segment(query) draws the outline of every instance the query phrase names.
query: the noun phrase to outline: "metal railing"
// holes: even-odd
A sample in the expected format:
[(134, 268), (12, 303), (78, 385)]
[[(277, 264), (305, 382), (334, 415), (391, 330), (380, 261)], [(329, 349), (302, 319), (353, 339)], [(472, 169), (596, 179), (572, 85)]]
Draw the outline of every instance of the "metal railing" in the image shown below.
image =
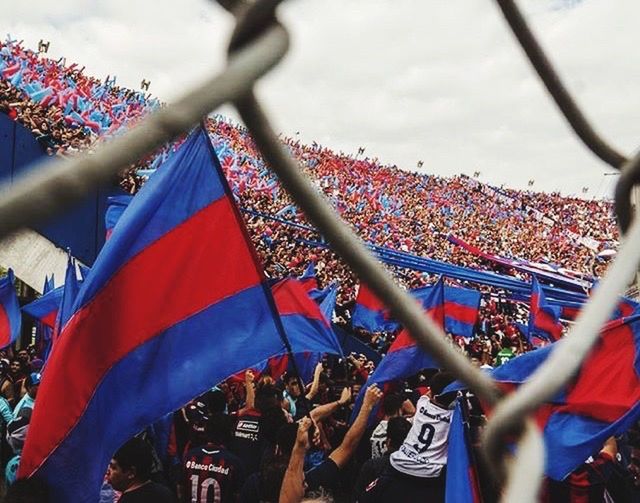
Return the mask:
[[(275, 11), (281, 0), (259, 0), (254, 3), (230, 0), (217, 1), (236, 17), (236, 27), (230, 41), (228, 63), (224, 71), (208, 80), (176, 102), (154, 113), (124, 135), (96, 148), (93, 154), (66, 160), (51, 161), (0, 192), (0, 237), (48, 219), (79, 201), (98, 185), (108, 183), (117, 173), (163, 144), (187, 132), (206, 115), (227, 101), (235, 105), (265, 159), (295, 202), (341, 257), (389, 308), (422, 348), (433, 356), (494, 410), (484, 433), (483, 450), (498, 481), (503, 482), (502, 501), (534, 502), (544, 471), (544, 445), (541, 433), (529, 417), (536, 408), (555, 394), (576, 372), (596, 340), (601, 328), (615, 308), (617, 296), (624, 290), (640, 263), (640, 226), (638, 219), (632, 219), (631, 190), (640, 180), (640, 155), (628, 160), (598, 135), (564, 86), (512, 0), (495, 0), (535, 69), (575, 133), (595, 155), (622, 172), (615, 195), (617, 216), (625, 236), (617, 258), (568, 335), (558, 342), (550, 357), (517, 392), (503, 397), (494, 382), (448, 344), (444, 332), (424, 314), (417, 302), (400, 288), (307, 178), (275, 134), (253, 91), (253, 84), (278, 63), (287, 52), (289, 39), (286, 29), (278, 22)], [(504, 448), (506, 435), (520, 434), (514, 460), (506, 462), (511, 455)]]

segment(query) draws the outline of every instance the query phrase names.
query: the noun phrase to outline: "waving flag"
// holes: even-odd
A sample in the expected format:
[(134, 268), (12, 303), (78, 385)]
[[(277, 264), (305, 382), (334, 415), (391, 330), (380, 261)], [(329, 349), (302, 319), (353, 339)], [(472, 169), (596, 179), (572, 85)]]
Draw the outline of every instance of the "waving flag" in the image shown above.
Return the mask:
[[(372, 384), (377, 384), (382, 390), (385, 384), (395, 380), (407, 378), (426, 368), (439, 368), (438, 363), (428, 354), (418, 347), (406, 329), (402, 329), (377, 367), (369, 377), (366, 384), (362, 389), (356, 401), (352, 414), (352, 419), (356, 417), (361, 405), (365, 389)], [(419, 299), (427, 313), (440, 327), (444, 327), (444, 288), (442, 278), (433, 286), (420, 289)]]
[[(316, 304), (305, 291), (303, 284), (298, 280), (288, 278), (275, 283), (272, 287), (273, 297), (295, 360), (296, 366), (303, 381), (308, 383), (312, 378), (315, 367), (324, 354), (342, 355), (342, 348), (336, 335), (333, 331), (325, 312), (329, 310), (333, 311), (333, 306), (327, 307), (332, 298), (335, 306), (335, 287), (333, 287), (334, 294), (328, 293), (324, 300), (325, 306)], [(271, 377), (278, 379), (284, 372), (293, 367), (287, 351), (283, 348), (282, 353), (250, 367), (256, 374), (260, 374), (268, 370)], [(234, 379), (240, 382), (244, 380), (244, 371), (235, 375)]]
[(468, 423), (465, 418), (460, 397), (456, 404), (449, 431), (445, 499), (446, 503), (481, 503), (482, 501), (477, 470), (474, 463), (469, 438)]
[(55, 277), (53, 273), (50, 278), (48, 275), (45, 277), (45, 281), (43, 287), (43, 294), (45, 294), (51, 291), (55, 288)]
[(342, 355), (342, 348), (328, 320), (319, 307), (308, 295), (303, 284), (299, 281), (291, 279), (285, 279), (272, 286), (274, 300), (298, 367), (302, 379), (309, 382), (316, 364), (325, 353)]
[(53, 334), (53, 343), (55, 344), (63, 328), (74, 312), (73, 307), (79, 292), (80, 286), (82, 282), (78, 280), (77, 276), (75, 260), (69, 254), (62, 295)]
[(18, 300), (14, 285), (15, 281), (13, 270), (9, 269), (6, 276), (0, 280), (0, 348), (4, 348), (16, 341), (20, 334), (21, 328), (21, 314)]
[(389, 331), (393, 331), (397, 329), (399, 325), (396, 321), (390, 319), (388, 311), (382, 302), (377, 298), (373, 292), (369, 290), (365, 284), (361, 282), (356, 300), (355, 308), (352, 315), (352, 326), (362, 328), (370, 332)]
[(298, 279), (299, 281), (307, 292), (318, 288), (318, 285), (315, 273), (315, 264), (312, 262), (310, 262), (303, 273)]
[(333, 283), (326, 288), (326, 292), (319, 304), (320, 309), (326, 319), (331, 323), (337, 300), (337, 283)]
[(41, 323), (46, 327), (50, 329), (54, 329), (63, 293), (63, 287), (59, 287), (46, 292), (41, 297), (26, 305), (21, 309), (27, 314)]
[(105, 218), (106, 240), (110, 238), (117, 223), (132, 200), (133, 196), (127, 195), (108, 196), (107, 203), (108, 205), (105, 214)]
[[(283, 350), (284, 338), (272, 301), (229, 190), (205, 133), (200, 130), (193, 133), (132, 201), (96, 261), (75, 302), (75, 312), (64, 327), (47, 363), (21, 461), (19, 476), (39, 476), (50, 486), (54, 501), (95, 502), (110, 458), (120, 445), (142, 429), (234, 373)], [(60, 407), (60, 397), (65, 397), (64, 407)]]
[(552, 306), (547, 303), (545, 295), (536, 277), (533, 275), (529, 323), (529, 338), (531, 339), (534, 335), (548, 340), (553, 342), (559, 339), (562, 334), (562, 325), (560, 321), (561, 308), (557, 306)]
[[(607, 438), (620, 434), (640, 419), (640, 314), (632, 317), (611, 321), (604, 328), (597, 343), (572, 381), (549, 402), (543, 405), (537, 412), (537, 422), (544, 432), (546, 452), (546, 475), (556, 480), (562, 480), (590, 456), (598, 452)], [(512, 387), (525, 382), (547, 358), (554, 349), (555, 343), (545, 347), (524, 354), (496, 368), (491, 374), (494, 379)], [(448, 387), (445, 392), (465, 388), (457, 381)]]
[(315, 288), (307, 292), (310, 297), (317, 303), (320, 304), (325, 298), (329, 294), (336, 288), (335, 283), (336, 282), (332, 282), (332, 283), (323, 289), (319, 289)]
[(474, 330), (478, 317), (481, 298), (480, 292), (470, 289), (448, 286), (444, 286), (444, 328), (447, 333), (468, 338), (472, 338), (474, 334)]
[(615, 319), (632, 316), (637, 311), (640, 306), (638, 303), (632, 300), (625, 297), (623, 297), (613, 314), (611, 319)]

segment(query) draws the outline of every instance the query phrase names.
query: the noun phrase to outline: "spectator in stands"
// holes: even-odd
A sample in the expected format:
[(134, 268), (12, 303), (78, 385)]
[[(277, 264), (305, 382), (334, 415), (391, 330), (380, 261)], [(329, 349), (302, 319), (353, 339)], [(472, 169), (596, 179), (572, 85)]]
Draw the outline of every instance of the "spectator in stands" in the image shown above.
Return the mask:
[(385, 439), (384, 452), (381, 456), (373, 457), (363, 464), (354, 488), (354, 494), (357, 500), (364, 492), (368, 485), (390, 469), (390, 455), (398, 450), (403, 443), (411, 428), (411, 424), (406, 418), (399, 416), (393, 416), (388, 421), (385, 431)]
[(387, 450), (387, 429), (388, 421), (392, 418), (400, 416), (404, 399), (399, 393), (388, 393), (383, 399), (382, 408), (384, 416), (375, 429), (370, 437), (371, 449), (371, 457), (375, 458), (383, 456)]
[(159, 503), (173, 503), (177, 500), (168, 488), (150, 480), (153, 458), (150, 445), (141, 439), (133, 438), (124, 444), (114, 455), (110, 463), (107, 475), (108, 482), (115, 490), (123, 492), (118, 503), (146, 503), (150, 502)]
[(296, 440), (282, 484), (280, 495), (280, 503), (297, 503), (302, 500), (305, 490), (316, 491), (322, 488), (332, 492), (338, 490), (340, 483), (340, 471), (352, 457), (364, 433), (370, 415), (374, 407), (382, 397), (382, 393), (375, 384), (366, 389), (361, 408), (355, 420), (347, 432), (342, 442), (329, 456), (323, 463), (307, 472), (303, 471), (305, 453), (311, 445), (309, 437), (309, 432), (313, 423), (310, 418), (303, 418), (299, 424)]
[(448, 433), (453, 412), (449, 407), (456, 394), (441, 395), (444, 388), (454, 380), (453, 375), (441, 371), (433, 377), (430, 383), (431, 395), (424, 395), (418, 401), (412, 427), (401, 447), (390, 456), (390, 468), (368, 486), (359, 499), (360, 502), (385, 502), (394, 500), (405, 501), (444, 501), (445, 492), (445, 469), (447, 462)]
[(33, 409), (33, 408), (41, 380), (41, 374), (32, 371), (25, 379), (25, 385), (26, 393), (18, 403), (13, 411), (14, 418), (18, 416), (23, 408), (28, 408)]
[(242, 462), (225, 447), (229, 443), (231, 436), (231, 425), (229, 416), (221, 413), (215, 413), (208, 420), (205, 427), (205, 443), (188, 451), (184, 457), (182, 464), (183, 476), (179, 489), (180, 499), (186, 503), (208, 503), (212, 501), (223, 503), (231, 503), (237, 501), (244, 478)]

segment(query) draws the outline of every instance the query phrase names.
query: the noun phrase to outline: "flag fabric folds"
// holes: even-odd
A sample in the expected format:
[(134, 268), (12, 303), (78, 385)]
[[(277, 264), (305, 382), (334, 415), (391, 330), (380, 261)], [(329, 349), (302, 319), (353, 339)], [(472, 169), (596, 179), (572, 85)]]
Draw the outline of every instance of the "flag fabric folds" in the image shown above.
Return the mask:
[(78, 294), (71, 317), (64, 327), (47, 363), (21, 461), (19, 476), (39, 476), (49, 484), (55, 501), (95, 502), (109, 460), (120, 445), (142, 429), (233, 374), (266, 357), (282, 353), (284, 337), (268, 289), (206, 133), (200, 130), (193, 132), (174, 155), (147, 182), (123, 214), (110, 240), (106, 243)]
[[(295, 363), (295, 367), (304, 383), (311, 381), (315, 367), (324, 354), (332, 354), (342, 356), (342, 347), (327, 318), (327, 312), (332, 312), (335, 301), (336, 287), (328, 292), (323, 301), (325, 306), (316, 304), (305, 290), (304, 284), (299, 280), (289, 278), (276, 282), (272, 287), (273, 296)], [(282, 353), (251, 366), (255, 374), (266, 372), (274, 379), (280, 378), (285, 372), (294, 370), (293, 364), (287, 351), (284, 347)], [(244, 371), (233, 376), (236, 381), (242, 381), (244, 377)]]
[(42, 323), (46, 327), (50, 329), (54, 329), (63, 293), (63, 287), (58, 287), (45, 293), (40, 297), (32, 302), (22, 307), (23, 312)]
[(318, 285), (315, 273), (315, 264), (312, 262), (310, 262), (303, 273), (298, 279), (299, 281), (307, 292), (318, 288)]
[[(406, 329), (402, 329), (377, 367), (367, 380), (356, 400), (352, 414), (352, 419), (356, 417), (361, 405), (365, 389), (372, 384), (376, 384), (382, 389), (386, 383), (411, 376), (426, 368), (438, 368), (439, 365), (432, 356), (426, 353), (417, 345)], [(426, 312), (440, 327), (444, 327), (444, 288), (443, 281), (441, 278), (435, 285), (421, 289), (418, 297)]]
[(0, 348), (4, 348), (16, 341), (20, 334), (21, 328), (21, 313), (19, 303), (14, 284), (15, 280), (13, 271), (9, 269), (6, 276), (0, 280)]
[(75, 260), (69, 254), (67, 268), (65, 276), (65, 282), (62, 288), (62, 296), (60, 302), (53, 334), (54, 345), (63, 327), (71, 317), (73, 313), (73, 307), (79, 291), (82, 282), (78, 280), (77, 276)]
[(337, 283), (333, 283), (323, 290), (325, 293), (321, 300), (319, 302), (319, 307), (324, 316), (330, 324), (331, 323), (335, 309), (337, 300)]
[(474, 336), (474, 329), (478, 319), (481, 297), (481, 293), (475, 290), (450, 286), (444, 286), (444, 326), (445, 332), (470, 339)]
[[(46, 350), (45, 345), (51, 340), (52, 334), (52, 329), (44, 324), (38, 319), (36, 317), (37, 322), (36, 329), (36, 343), (39, 354), (43, 354)], [(44, 296), (55, 288), (54, 274), (50, 277), (46, 275), (42, 291)], [(25, 313), (25, 306), (22, 308)]]
[(362, 328), (370, 332), (393, 331), (398, 328), (398, 323), (390, 319), (388, 311), (384, 305), (364, 283), (360, 283), (354, 310), (352, 316), (352, 326)]
[[(539, 409), (537, 420), (544, 432), (546, 451), (546, 474), (556, 480), (562, 480), (590, 456), (598, 452), (607, 438), (622, 433), (640, 418), (640, 314), (609, 322), (602, 331), (598, 341), (574, 379), (553, 399)], [(517, 385), (527, 380), (531, 375), (547, 358), (556, 345), (550, 345), (524, 354), (495, 369), (491, 376), (499, 382)]]
[(133, 198), (131, 195), (124, 194), (122, 195), (111, 196), (107, 198), (107, 208), (105, 214), (105, 218), (106, 240), (110, 238), (117, 223)]
[(559, 306), (552, 306), (547, 303), (545, 295), (536, 277), (532, 276), (532, 287), (528, 336), (531, 341), (534, 335), (553, 342), (560, 338), (562, 334), (562, 325), (560, 321), (561, 309)]
[[(309, 297), (302, 282), (292, 279), (285, 279), (272, 286), (273, 297), (285, 332), (302, 379), (307, 383), (312, 376), (315, 366), (324, 353), (342, 355), (342, 349), (337, 337), (333, 331), (329, 321), (319, 306)], [(290, 362), (282, 360), (281, 365), (285, 367)]]
[(482, 503), (481, 495), (477, 471), (473, 459), (469, 438), (468, 425), (465, 420), (460, 398), (456, 403), (449, 431), (445, 499), (446, 503)]

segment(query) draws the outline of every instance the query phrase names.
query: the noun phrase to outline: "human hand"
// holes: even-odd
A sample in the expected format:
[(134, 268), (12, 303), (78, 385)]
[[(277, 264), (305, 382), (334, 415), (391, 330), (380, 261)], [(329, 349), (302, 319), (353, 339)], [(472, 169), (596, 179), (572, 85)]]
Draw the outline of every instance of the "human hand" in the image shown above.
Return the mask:
[(296, 447), (305, 451), (309, 449), (311, 445), (318, 445), (320, 440), (320, 434), (312, 419), (308, 417), (305, 417), (298, 421), (298, 428), (296, 436)]
[(362, 407), (365, 408), (371, 409), (379, 402), (382, 397), (382, 392), (375, 383), (367, 388), (363, 401)]
[(351, 400), (351, 391), (348, 387), (344, 387), (341, 393), (340, 397), (337, 402), (341, 406), (347, 405)]

